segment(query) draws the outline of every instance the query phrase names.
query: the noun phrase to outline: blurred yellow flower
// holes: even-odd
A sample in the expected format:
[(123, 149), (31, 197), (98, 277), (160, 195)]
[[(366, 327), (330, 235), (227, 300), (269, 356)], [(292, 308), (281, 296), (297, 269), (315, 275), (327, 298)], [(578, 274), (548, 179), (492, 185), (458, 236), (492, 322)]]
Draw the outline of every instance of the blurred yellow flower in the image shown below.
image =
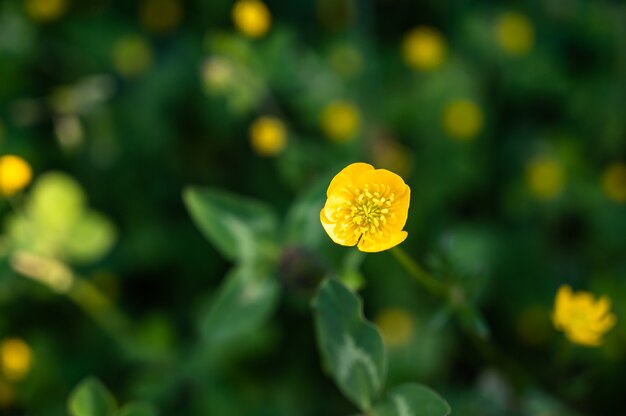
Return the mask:
[(556, 329), (564, 332), (566, 336), (571, 342), (588, 346), (599, 346), (602, 342), (602, 338), (616, 323), (616, 316), (610, 312), (611, 303), (609, 299), (605, 296), (596, 300), (591, 293), (583, 291), (573, 293), (571, 287), (567, 285), (561, 285), (556, 296), (552, 320)]
[(501, 15), (497, 22), (496, 29), (498, 41), (503, 50), (513, 55), (523, 55), (527, 53), (532, 49), (534, 42), (534, 29), (532, 24), (528, 18), (522, 14), (514, 12), (508, 12)]
[(286, 142), (286, 128), (284, 124), (280, 119), (274, 117), (264, 116), (257, 119), (250, 127), (249, 133), (252, 147), (256, 153), (262, 156), (274, 156), (280, 153), (285, 148)]
[(330, 139), (336, 142), (347, 142), (354, 138), (358, 133), (360, 129), (360, 115), (358, 110), (355, 105), (350, 102), (338, 100), (330, 103), (323, 110), (321, 116), (321, 127), (325, 135)]
[(604, 192), (608, 198), (615, 202), (621, 203), (626, 202), (626, 164), (622, 163), (613, 163), (606, 168), (602, 176), (602, 187)]
[(526, 169), (526, 183), (531, 193), (537, 198), (543, 200), (552, 199), (560, 195), (563, 189), (565, 181), (565, 174), (561, 165), (556, 160), (544, 155), (538, 155), (529, 163)]
[(24, 5), (27, 15), (32, 19), (36, 21), (46, 22), (54, 20), (63, 15), (67, 7), (67, 0), (26, 0)]
[(444, 62), (447, 52), (446, 40), (438, 30), (434, 28), (425, 26), (421, 26), (413, 29), (405, 36), (402, 47), (402, 52), (405, 62), (411, 67), (417, 70), (428, 71), (436, 69)]
[(232, 18), (237, 29), (246, 36), (252, 38), (259, 38), (265, 35), (271, 26), (271, 15), (269, 10), (265, 4), (259, 0), (238, 0), (233, 7), (232, 12)]
[(12, 195), (24, 188), (31, 182), (32, 176), (32, 170), (29, 164), (25, 160), (18, 156), (12, 155), (6, 155), (1, 157), (0, 158), (0, 194), (6, 196)]
[(18, 381), (24, 378), (29, 372), (31, 367), (32, 355), (30, 347), (23, 339), (13, 337), (4, 339), (0, 345), (0, 361), (3, 373), (8, 380), (14, 381)]
[(149, 43), (141, 36), (126, 36), (117, 40), (114, 46), (112, 56), (113, 66), (118, 73), (123, 76), (129, 78), (142, 74), (151, 65), (153, 57), (152, 53), (152, 49)]
[(405, 240), (408, 234), (403, 229), (407, 219), (410, 200), (410, 189), (399, 176), (385, 169), (376, 169), (367, 163), (353, 163), (345, 168), (334, 177), (327, 190), (327, 200), (320, 214), (320, 220), (326, 232), (335, 243), (346, 246), (357, 246), (361, 252), (379, 252), (392, 248)]
[(412, 316), (409, 311), (401, 308), (394, 307), (383, 310), (375, 317), (374, 322), (380, 331), (385, 343), (389, 347), (398, 347), (408, 344), (414, 332), (414, 321)]
[(148, 30), (157, 33), (165, 33), (171, 31), (179, 25), (182, 19), (183, 13), (182, 5), (179, 0), (142, 0), (139, 7), (139, 19), (142, 26)]
[(481, 130), (483, 123), (483, 114), (481, 108), (473, 101), (466, 99), (456, 99), (447, 104), (444, 110), (442, 119), (444, 130), (450, 137), (460, 141), (465, 141), (473, 139)]

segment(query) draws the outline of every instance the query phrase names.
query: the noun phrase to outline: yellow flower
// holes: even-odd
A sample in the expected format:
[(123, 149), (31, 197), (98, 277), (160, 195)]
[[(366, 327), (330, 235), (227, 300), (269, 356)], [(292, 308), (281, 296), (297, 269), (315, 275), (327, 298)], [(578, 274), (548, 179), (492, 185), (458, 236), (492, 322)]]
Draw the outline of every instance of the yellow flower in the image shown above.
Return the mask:
[(360, 127), (360, 115), (358, 109), (351, 102), (338, 100), (330, 103), (323, 110), (321, 116), (321, 127), (326, 136), (330, 139), (336, 142), (346, 142), (351, 140), (358, 134)]
[(529, 164), (526, 169), (526, 182), (529, 189), (536, 198), (543, 200), (548, 200), (557, 197), (562, 191), (565, 180), (565, 175), (563, 169), (559, 163), (550, 157), (543, 155), (538, 155)]
[(402, 47), (403, 58), (408, 65), (417, 70), (426, 71), (431, 71), (441, 66), (445, 59), (447, 52), (447, 47), (445, 39), (437, 29), (431, 27), (421, 26), (413, 29), (405, 36)]
[(140, 3), (139, 14), (139, 19), (142, 26), (150, 31), (158, 33), (164, 33), (169, 32), (178, 26), (182, 19), (183, 11), (181, 4), (179, 0), (144, 0)]
[(54, 20), (60, 17), (65, 11), (67, 7), (67, 0), (26, 0), (25, 5), (25, 9), (28, 16), (34, 20), (37, 21), (45, 22)]
[(262, 1), (256, 0), (238, 0), (233, 7), (232, 12), (232, 18), (237, 29), (246, 36), (252, 38), (259, 38), (265, 35), (271, 26), (271, 15), (268, 8)]
[(458, 99), (449, 103), (444, 110), (442, 122), (445, 132), (452, 138), (462, 141), (471, 140), (480, 132), (483, 124), (483, 114), (479, 106), (471, 100), (463, 99)]
[(571, 342), (588, 346), (597, 346), (601, 344), (603, 335), (611, 329), (616, 324), (616, 316), (610, 312), (611, 301), (605, 296), (596, 300), (591, 293), (583, 291), (573, 293), (571, 287), (567, 285), (561, 285), (556, 296), (552, 320), (555, 328), (564, 332), (566, 336)]
[(28, 344), (20, 338), (6, 338), (0, 345), (0, 362), (2, 366), (2, 370), (7, 379), (14, 381), (18, 381), (24, 378), (29, 371), (31, 366), (32, 356), (31, 350)]
[(0, 158), (0, 194), (6, 196), (12, 195), (24, 188), (31, 182), (32, 176), (32, 170), (29, 164), (23, 159), (17, 156), (11, 155), (6, 155), (1, 157)]
[(250, 127), (250, 138), (252, 147), (259, 155), (266, 156), (273, 156), (279, 154), (284, 148), (286, 144), (286, 128), (284, 124), (280, 119), (274, 117), (264, 116), (257, 119)]
[(142, 74), (151, 64), (153, 59), (151, 46), (142, 36), (127, 36), (120, 39), (115, 43), (112, 56), (113, 65), (117, 72), (123, 76), (129, 78)]
[(501, 15), (497, 23), (496, 29), (498, 41), (503, 50), (513, 55), (522, 55), (527, 53), (532, 49), (534, 42), (534, 29), (531, 22), (525, 15), (514, 12), (509, 12)]
[(378, 314), (374, 320), (374, 322), (380, 331), (383, 338), (387, 346), (392, 347), (396, 347), (406, 345), (410, 340), (414, 331), (414, 321), (412, 315), (405, 309), (395, 307), (383, 310)]
[(615, 202), (622, 203), (626, 202), (626, 164), (622, 163), (614, 163), (607, 167), (602, 176), (602, 187), (607, 197)]
[(327, 190), (327, 200), (320, 214), (320, 220), (326, 232), (335, 243), (346, 246), (357, 246), (361, 252), (379, 252), (392, 248), (405, 240), (408, 234), (403, 229), (407, 219), (410, 199), (410, 189), (399, 176), (385, 169), (376, 169), (367, 163), (353, 163), (345, 168), (334, 177)]

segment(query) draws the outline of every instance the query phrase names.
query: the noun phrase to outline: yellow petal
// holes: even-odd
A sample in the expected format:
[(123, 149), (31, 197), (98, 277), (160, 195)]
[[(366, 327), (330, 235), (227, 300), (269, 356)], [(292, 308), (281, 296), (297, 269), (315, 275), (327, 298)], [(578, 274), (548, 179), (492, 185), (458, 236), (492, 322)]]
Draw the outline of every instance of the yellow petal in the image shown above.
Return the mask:
[(358, 245), (358, 249), (363, 252), (380, 252), (391, 248), (403, 242), (407, 238), (408, 234), (406, 231), (400, 231), (402, 232), (392, 234), (389, 240), (371, 239), (363, 238), (359, 241)]
[(365, 171), (372, 170), (373, 172), (374, 168), (372, 165), (365, 163), (359, 162), (351, 164), (338, 173), (332, 180), (328, 187), (327, 194), (330, 197), (337, 187), (344, 186), (348, 183), (356, 181), (361, 173)]

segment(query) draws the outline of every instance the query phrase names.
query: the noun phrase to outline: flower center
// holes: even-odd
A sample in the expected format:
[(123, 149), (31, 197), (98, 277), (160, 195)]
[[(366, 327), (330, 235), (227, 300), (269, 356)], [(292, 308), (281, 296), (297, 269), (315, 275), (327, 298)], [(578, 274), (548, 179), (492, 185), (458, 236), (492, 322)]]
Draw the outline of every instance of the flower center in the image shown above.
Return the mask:
[(396, 215), (391, 208), (395, 198), (395, 193), (391, 192), (388, 186), (374, 186), (378, 190), (372, 191), (368, 185), (364, 189), (352, 188), (345, 188), (354, 197), (339, 208), (338, 217), (341, 223), (341, 230), (346, 237), (359, 238), (365, 237), (371, 234), (379, 238), (388, 232), (387, 225), (395, 222)]

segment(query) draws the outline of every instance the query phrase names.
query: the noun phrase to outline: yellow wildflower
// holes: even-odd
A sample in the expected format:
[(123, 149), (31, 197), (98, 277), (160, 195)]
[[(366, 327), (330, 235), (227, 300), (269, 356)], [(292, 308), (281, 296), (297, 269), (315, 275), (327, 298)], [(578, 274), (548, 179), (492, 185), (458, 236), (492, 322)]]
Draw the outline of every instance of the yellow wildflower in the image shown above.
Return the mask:
[(165, 33), (169, 32), (178, 26), (182, 19), (183, 13), (182, 5), (179, 0), (144, 0), (140, 3), (139, 12), (139, 19), (142, 26), (150, 31), (157, 33)]
[(120, 39), (115, 43), (112, 56), (113, 65), (117, 72), (123, 76), (129, 78), (140, 75), (151, 65), (153, 57), (150, 44), (141, 36), (127, 36)]
[(1, 157), (0, 158), (0, 194), (6, 196), (12, 195), (24, 188), (31, 182), (32, 176), (32, 170), (29, 164), (25, 160), (18, 156), (12, 155), (6, 155)]
[(602, 187), (604, 192), (608, 198), (615, 202), (622, 203), (626, 202), (626, 164), (622, 163), (614, 163), (607, 167), (602, 176)]
[(6, 338), (0, 345), (0, 361), (3, 373), (6, 377), (8, 379), (12, 381), (18, 381), (24, 378), (29, 371), (31, 366), (32, 356), (30, 346), (23, 340), (19, 338)]
[(405, 37), (402, 47), (403, 58), (408, 65), (416, 70), (429, 71), (436, 69), (444, 62), (447, 52), (447, 47), (445, 39), (437, 29), (430, 27), (423, 26), (412, 29)]
[(483, 114), (479, 106), (471, 100), (463, 99), (457, 99), (449, 103), (444, 110), (442, 122), (445, 132), (451, 137), (457, 140), (464, 141), (473, 139), (481, 130), (483, 123)]
[(526, 182), (529, 189), (536, 198), (543, 200), (548, 200), (557, 197), (562, 191), (565, 180), (565, 175), (562, 167), (556, 160), (544, 155), (538, 155), (529, 164), (526, 169)]
[(259, 155), (266, 156), (273, 156), (279, 154), (284, 148), (286, 144), (286, 128), (284, 124), (280, 119), (274, 117), (264, 116), (256, 120), (250, 127), (250, 138), (252, 147)]
[(67, 7), (67, 0), (26, 0), (25, 4), (24, 4), (27, 15), (35, 21), (48, 22), (56, 19), (63, 15)]
[(268, 8), (262, 1), (256, 0), (238, 0), (233, 7), (232, 12), (232, 18), (237, 29), (246, 36), (252, 38), (259, 38), (265, 35), (271, 26), (271, 15)]
[(327, 200), (320, 214), (320, 220), (326, 232), (335, 243), (346, 246), (357, 246), (361, 252), (379, 252), (392, 248), (405, 240), (408, 234), (403, 229), (407, 219), (410, 200), (410, 189), (399, 176), (385, 169), (376, 169), (367, 163), (353, 163), (345, 168), (334, 177), (327, 190)]
[(498, 41), (503, 50), (513, 55), (522, 55), (527, 53), (532, 49), (534, 42), (534, 29), (531, 22), (525, 15), (514, 12), (510, 12), (502, 14), (498, 20), (496, 29)]
[(569, 285), (561, 285), (556, 296), (552, 320), (555, 328), (564, 332), (566, 336), (571, 342), (588, 346), (597, 346), (601, 344), (603, 335), (611, 329), (616, 324), (616, 316), (610, 312), (611, 301), (604, 296), (596, 300), (592, 294), (588, 292), (582, 291), (574, 293)]
[(406, 310), (401, 308), (393, 307), (381, 311), (376, 317), (374, 322), (380, 331), (383, 338), (387, 346), (392, 347), (396, 347), (406, 345), (410, 340), (413, 334), (414, 328), (414, 321), (412, 315)]
[(360, 127), (360, 115), (358, 110), (352, 102), (338, 100), (330, 103), (323, 110), (321, 116), (321, 127), (326, 136), (330, 139), (336, 142), (346, 142), (351, 140), (358, 134)]

